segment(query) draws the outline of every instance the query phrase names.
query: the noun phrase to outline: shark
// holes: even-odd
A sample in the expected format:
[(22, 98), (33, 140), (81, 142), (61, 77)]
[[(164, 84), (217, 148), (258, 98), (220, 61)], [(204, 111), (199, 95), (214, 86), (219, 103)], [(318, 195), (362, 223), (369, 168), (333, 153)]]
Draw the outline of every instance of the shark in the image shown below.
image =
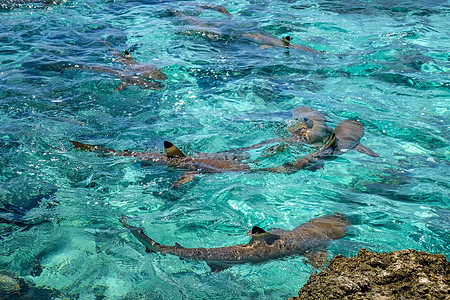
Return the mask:
[[(194, 29), (182, 30), (179, 34), (187, 36), (201, 37), (213, 41), (224, 40), (228, 41), (235, 38), (243, 38), (252, 42), (259, 44), (261, 49), (264, 50), (270, 48), (281, 48), (299, 50), (315, 53), (333, 55), (343, 55), (356, 54), (354, 53), (335, 54), (316, 50), (309, 47), (291, 43), (292, 37), (288, 35), (280, 39), (275, 37), (268, 33), (263, 31), (256, 33), (247, 32), (243, 33), (239, 33), (235, 32), (235, 36), (228, 34), (226, 34), (216, 26), (218, 24), (210, 25), (196, 17), (193, 17), (185, 13), (178, 10), (169, 10), (170, 13), (179, 17), (187, 23), (195, 27)], [(208, 4), (204, 4), (199, 7), (205, 9), (214, 10), (223, 14), (229, 17), (233, 17), (231, 13), (227, 11), (226, 7)]]
[(239, 265), (249, 263), (262, 263), (271, 260), (293, 255), (305, 255), (311, 252), (325, 248), (330, 241), (339, 239), (345, 236), (348, 228), (351, 224), (350, 220), (343, 214), (339, 213), (335, 213), (330, 215), (324, 215), (312, 219), (291, 230), (276, 228), (267, 231), (259, 227), (255, 226), (252, 228), (250, 241), (246, 244), (240, 244), (222, 247), (212, 248), (186, 248), (177, 243), (173, 246), (162, 245), (158, 243), (144, 233), (142, 228), (129, 225), (127, 217), (123, 216), (119, 219), (123, 226), (128, 229), (135, 238), (145, 246), (147, 252), (158, 252), (164, 255), (168, 254), (177, 256), (183, 259), (194, 261), (205, 261), (213, 272), (219, 272), (235, 265)]
[(332, 159), (341, 154), (345, 153), (350, 150), (355, 150), (373, 157), (380, 157), (376, 152), (360, 143), (360, 140), (364, 133), (364, 128), (363, 124), (356, 120), (352, 119), (347, 119), (338, 123), (334, 131), (330, 136), (328, 140), (319, 150), (301, 157), (292, 162), (288, 162), (279, 167), (266, 168), (267, 171), (280, 173), (289, 172), (294, 172), (302, 169), (309, 168), (312, 170), (316, 170), (322, 166), (317, 163), (327, 159)]
[(196, 157), (187, 156), (177, 147), (169, 141), (164, 141), (165, 154), (156, 152), (135, 152), (127, 150), (123, 151), (115, 151), (117, 150), (82, 143), (75, 141), (70, 141), (76, 149), (118, 156), (133, 157), (140, 161), (143, 166), (147, 166), (157, 163), (165, 164), (169, 166), (186, 170), (179, 180), (173, 183), (172, 187), (180, 187), (181, 185), (194, 179), (197, 175), (205, 173), (218, 173), (229, 172), (250, 171), (250, 166), (241, 162), (244, 156), (240, 156), (230, 153), (198, 153)]
[(280, 142), (282, 144), (268, 148), (272, 153), (281, 152), (290, 144), (307, 144), (320, 146), (324, 145), (327, 141), (331, 141), (330, 136), (335, 133), (336, 140), (336, 147), (333, 147), (333, 154), (341, 154), (351, 150), (355, 150), (373, 157), (380, 157), (377, 153), (360, 143), (360, 139), (364, 136), (364, 125), (358, 121), (353, 119), (349, 119), (339, 122), (334, 130), (326, 124), (327, 121), (325, 115), (318, 111), (306, 106), (300, 106), (291, 110), (292, 117), (286, 130), (291, 134), (286, 138), (278, 138), (270, 139), (248, 147), (237, 148), (233, 151), (246, 151), (260, 147), (268, 144)]
[(160, 70), (156, 66), (137, 62), (127, 50), (123, 54), (111, 48), (109, 44), (103, 41), (104, 43), (112, 53), (115, 58), (115, 61), (122, 63), (124, 68), (121, 70), (97, 66), (88, 66), (72, 65), (64, 68), (67, 69), (78, 69), (89, 70), (98, 72), (111, 74), (121, 79), (121, 83), (119, 85), (114, 91), (119, 91), (129, 86), (139, 86), (146, 89), (156, 90), (160, 90), (164, 88), (164, 84), (158, 81), (163, 81), (167, 79), (167, 75)]
[(221, 13), (228, 16), (232, 17), (232, 14), (227, 10), (225, 6), (221, 5), (209, 4), (202, 4), (201, 3), (200, 8), (205, 9), (213, 10)]
[(259, 43), (262, 50), (275, 47), (278, 48), (294, 49), (301, 50), (309, 52), (325, 54), (331, 54), (324, 51), (319, 51), (312, 49), (312, 48), (291, 43), (292, 38), (289, 36), (285, 36), (284, 38), (280, 39), (270, 35), (267, 33), (244, 33), (242, 36), (253, 42)]

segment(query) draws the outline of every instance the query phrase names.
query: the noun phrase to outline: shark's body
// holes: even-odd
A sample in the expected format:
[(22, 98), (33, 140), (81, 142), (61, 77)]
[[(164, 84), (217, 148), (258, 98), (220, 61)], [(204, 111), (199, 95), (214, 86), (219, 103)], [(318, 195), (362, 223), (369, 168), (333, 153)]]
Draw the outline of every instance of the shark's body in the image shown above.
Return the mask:
[(184, 154), (175, 146), (171, 143), (166, 141), (164, 143), (166, 154), (154, 152), (140, 152), (124, 151), (120, 152), (115, 150), (81, 143), (74, 141), (70, 141), (76, 148), (87, 151), (91, 151), (119, 156), (134, 157), (141, 162), (144, 166), (156, 163), (162, 163), (170, 166), (187, 170), (180, 180), (174, 183), (175, 188), (179, 186), (183, 183), (190, 181), (197, 175), (201, 173), (215, 173), (230, 172), (247, 171), (251, 168), (246, 164), (242, 163), (239, 157), (228, 154), (202, 153), (197, 156), (199, 157), (189, 157)]
[[(334, 131), (326, 123), (326, 117), (320, 112), (305, 106), (295, 108), (291, 111), (292, 117), (290, 124), (286, 129), (291, 135), (287, 138), (276, 138), (264, 141), (251, 146), (236, 149), (233, 151), (246, 151), (260, 147), (269, 144), (280, 143), (282, 144), (269, 148), (273, 153), (282, 152), (288, 146), (294, 144), (303, 143), (322, 146), (329, 141), (331, 136), (335, 131), (336, 139), (336, 145), (325, 151), (319, 149), (320, 154), (341, 154), (351, 150), (355, 150), (373, 157), (378, 157), (379, 155), (369, 148), (361, 144), (360, 141), (364, 134), (364, 125), (354, 119), (349, 119), (339, 122)], [(310, 157), (317, 152), (305, 156)]]
[[(324, 51), (318, 51), (306, 46), (302, 46), (297, 44), (292, 44), (290, 35), (280, 39), (273, 36), (266, 32), (253, 33), (245, 32), (234, 32), (234, 34), (226, 34), (221, 30), (219, 29), (217, 25), (223, 25), (223, 24), (215, 22), (211, 25), (198, 18), (178, 10), (169, 10), (170, 13), (179, 17), (188, 24), (194, 27), (194, 28), (181, 31), (180, 34), (187, 36), (201, 37), (213, 41), (224, 40), (228, 41), (235, 38), (242, 38), (250, 41), (254, 43), (259, 44), (261, 49), (276, 48), (281, 48), (299, 50), (315, 53), (334, 55), (332, 53), (328, 53)], [(224, 6), (219, 6), (207, 4), (199, 6), (203, 9), (208, 9), (220, 12), (232, 18), (232, 14), (228, 12)], [(340, 55), (348, 55), (346, 54), (337, 54)]]
[(292, 230), (274, 229), (267, 232), (258, 227), (254, 227), (252, 231), (253, 236), (249, 243), (215, 248), (186, 248), (181, 246), (177, 243), (173, 246), (162, 245), (156, 242), (145, 234), (142, 228), (134, 227), (129, 225), (124, 217), (120, 220), (124, 227), (128, 228), (133, 235), (146, 247), (147, 251), (157, 252), (175, 255), (181, 258), (196, 261), (204, 261), (210, 266), (212, 271), (217, 272), (237, 264), (252, 263), (258, 263), (278, 258), (296, 254), (301, 255), (325, 247), (329, 241), (342, 238), (346, 235), (347, 228), (351, 225), (349, 219), (343, 214), (336, 213), (332, 215), (326, 215), (312, 219)]
[(123, 54), (111, 48), (108, 43), (104, 42), (104, 43), (112, 52), (117, 61), (123, 64), (124, 68), (120, 70), (105, 67), (93, 66), (84, 66), (74, 65), (64, 68), (67, 69), (79, 69), (90, 70), (98, 72), (111, 74), (121, 79), (121, 84), (113, 91), (118, 91), (130, 86), (139, 86), (146, 89), (157, 90), (163, 89), (164, 85), (160, 82), (153, 80), (158, 80), (162, 81), (167, 79), (167, 75), (155, 66), (136, 62), (129, 52), (127, 51)]
[(246, 33), (241, 36), (248, 39), (253, 42), (259, 43), (262, 49), (266, 49), (274, 47), (279, 48), (294, 49), (301, 50), (309, 52), (326, 54), (330, 54), (323, 51), (318, 51), (311, 48), (290, 43), (292, 37), (288, 36), (281, 39), (272, 36), (266, 33)]

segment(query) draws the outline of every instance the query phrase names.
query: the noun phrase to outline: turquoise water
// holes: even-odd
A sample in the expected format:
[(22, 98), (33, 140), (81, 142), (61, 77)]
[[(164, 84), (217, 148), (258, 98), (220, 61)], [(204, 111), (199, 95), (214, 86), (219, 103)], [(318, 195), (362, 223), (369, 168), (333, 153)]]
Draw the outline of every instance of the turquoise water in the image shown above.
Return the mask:
[[(314, 270), (300, 255), (255, 265), (245, 264), (213, 275), (205, 263), (185, 261), (169, 255), (150, 254), (117, 220), (120, 215), (127, 215), (158, 242), (171, 245), (177, 242), (186, 247), (216, 247), (248, 242), (247, 232), (252, 226), (293, 228), (315, 217), (336, 212), (345, 213), (353, 223), (345, 238), (329, 243), (329, 257), (339, 254), (353, 256), (362, 248), (381, 252), (408, 248), (450, 255), (449, 109), (450, 105), (449, 5), (447, 1), (389, 1), (257, 1), (223, 2), (233, 17), (211, 10), (200, 11), (196, 2), (132, 1), (66, 1), (53, 5), (7, 3), (0, 6), (0, 222), (0, 269), (7, 269), (36, 283), (87, 299), (167, 299), (284, 299), (295, 295)], [(292, 174), (253, 172), (203, 174), (178, 189), (170, 187), (184, 172), (162, 165), (144, 167), (130, 158), (101, 156), (73, 149), (69, 139), (116, 149), (163, 151), (163, 140), (171, 141), (187, 153), (225, 151), (286, 135), (290, 109), (305, 105), (324, 112), (332, 128), (341, 120), (355, 117), (366, 126), (362, 142), (380, 155), (377, 159), (353, 150), (325, 163), (319, 171), (302, 170)], [(164, 90), (148, 90), (133, 86), (114, 93), (121, 80), (111, 74), (82, 70), (65, 70), (63, 66), (78, 64), (121, 69), (103, 40), (119, 51), (129, 50), (138, 62), (154, 64), (168, 74)], [(357, 53), (353, 55), (331, 55), (277, 48), (262, 49), (258, 44), (242, 37), (243, 33), (265, 32), (279, 38), (290, 35), (293, 43), (330, 53)], [(264, 147), (250, 152), (252, 168), (280, 165), (313, 150), (299, 147), (265, 158)], [(198, 28), (170, 11), (177, 9), (203, 21), (224, 35), (215, 40), (179, 33)], [(43, 266), (42, 272), (30, 272), (36, 262)]]

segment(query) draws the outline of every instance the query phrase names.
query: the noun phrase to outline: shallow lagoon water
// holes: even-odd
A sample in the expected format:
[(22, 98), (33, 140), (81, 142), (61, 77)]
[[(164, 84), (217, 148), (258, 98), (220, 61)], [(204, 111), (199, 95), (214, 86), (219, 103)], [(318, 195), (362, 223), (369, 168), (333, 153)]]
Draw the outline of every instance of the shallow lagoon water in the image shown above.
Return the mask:
[[(300, 255), (255, 265), (244, 264), (213, 275), (205, 263), (184, 261), (172, 256), (146, 253), (144, 248), (117, 220), (120, 215), (131, 216), (133, 225), (141, 225), (154, 240), (170, 246), (177, 242), (186, 247), (216, 247), (248, 242), (247, 232), (252, 226), (293, 228), (319, 215), (342, 212), (353, 222), (345, 238), (329, 243), (329, 257), (339, 254), (353, 256), (362, 248), (380, 252), (411, 248), (450, 256), (449, 235), (449, 109), (450, 103), (449, 6), (446, 1), (399, 1), (393, 7), (389, 1), (264, 1), (222, 2), (234, 17), (208, 10), (199, 13), (197, 2), (129, 1), (65, 1), (51, 6), (15, 4), (0, 6), (0, 161), (1, 231), (0, 269), (7, 269), (34, 282), (38, 286), (47, 286), (87, 300), (103, 295), (108, 299), (254, 299), (284, 299), (295, 295), (314, 270)], [(162, 142), (168, 139), (187, 153), (220, 151), (249, 146), (265, 140), (286, 135), (290, 109), (305, 105), (325, 113), (331, 127), (348, 118), (356, 118), (366, 126), (362, 142), (380, 155), (377, 159), (352, 150), (328, 162), (318, 171), (301, 170), (293, 174), (246, 172), (201, 175), (177, 190), (170, 186), (184, 172), (162, 165), (144, 167), (127, 157), (105, 157), (73, 149), (69, 139), (116, 149), (164, 151)], [(113, 93), (121, 80), (109, 74), (62, 68), (69, 64), (122, 68), (102, 41), (119, 51), (129, 50), (137, 61), (155, 64), (168, 75), (164, 89), (155, 91), (132, 87)], [(245, 33), (266, 32), (279, 38), (290, 35), (293, 43), (332, 53), (357, 53), (352, 55), (332, 55), (274, 48), (262, 50), (259, 45), (242, 37)], [(196, 28), (170, 12), (172, 8), (185, 12), (220, 30), (225, 36), (216, 40), (179, 33)], [(250, 152), (252, 168), (280, 165), (313, 150), (307, 147), (264, 158), (264, 148)], [(44, 268), (39, 275), (30, 271), (37, 262)]]

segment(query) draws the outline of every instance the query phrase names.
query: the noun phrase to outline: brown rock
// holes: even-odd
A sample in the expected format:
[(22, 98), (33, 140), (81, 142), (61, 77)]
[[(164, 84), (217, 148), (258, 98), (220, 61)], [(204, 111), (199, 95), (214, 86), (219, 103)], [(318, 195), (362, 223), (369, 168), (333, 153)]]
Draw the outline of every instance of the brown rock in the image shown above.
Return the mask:
[(375, 253), (362, 249), (357, 256), (346, 258), (340, 254), (331, 260), (328, 269), (310, 277), (307, 283), (300, 289), (298, 297), (289, 298), (289, 300), (307, 300), (312, 299), (316, 300), (347, 299), (356, 299), (361, 300), (368, 299), (395, 300), (410, 299), (450, 299), (450, 264), (442, 254), (436, 255), (409, 249), (387, 253)]

